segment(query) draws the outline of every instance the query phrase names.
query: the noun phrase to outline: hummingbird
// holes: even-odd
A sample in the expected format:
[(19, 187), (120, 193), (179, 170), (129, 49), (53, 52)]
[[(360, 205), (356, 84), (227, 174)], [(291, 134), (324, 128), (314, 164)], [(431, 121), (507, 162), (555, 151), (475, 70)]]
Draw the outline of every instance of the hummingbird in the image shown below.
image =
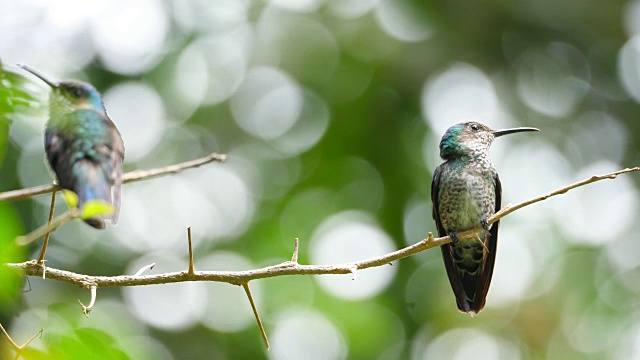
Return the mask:
[[(501, 208), (502, 187), (497, 173), (489, 156), (489, 149), (494, 139), (501, 136), (519, 132), (540, 131), (536, 128), (524, 127), (500, 130), (493, 130), (479, 122), (466, 122), (451, 126), (444, 134), (439, 145), (440, 157), (445, 161), (435, 169), (431, 185), (432, 215), (436, 223), (439, 236), (449, 236), (453, 242), (440, 246), (448, 278), (456, 299), (458, 309), (473, 316), (479, 313), (484, 307), (494, 267), (497, 246), (499, 221), (489, 224), (487, 219)], [(479, 239), (459, 240), (456, 234), (480, 225), (484, 228), (478, 234)]]
[[(120, 133), (108, 116), (100, 93), (89, 83), (73, 80), (54, 82), (35, 70), (25, 65), (17, 65), (39, 78), (51, 87), (49, 99), (49, 118), (46, 124), (44, 141), (46, 156), (50, 166), (55, 173), (60, 187), (75, 192), (78, 197), (78, 207), (90, 200), (97, 199), (113, 205), (115, 211), (111, 218), (113, 224), (117, 223), (120, 205), (122, 180), (121, 175), (124, 156), (124, 144)], [(105, 229), (104, 217), (95, 217), (84, 221), (96, 229)], [(111, 185), (113, 184), (113, 201), (112, 203)]]

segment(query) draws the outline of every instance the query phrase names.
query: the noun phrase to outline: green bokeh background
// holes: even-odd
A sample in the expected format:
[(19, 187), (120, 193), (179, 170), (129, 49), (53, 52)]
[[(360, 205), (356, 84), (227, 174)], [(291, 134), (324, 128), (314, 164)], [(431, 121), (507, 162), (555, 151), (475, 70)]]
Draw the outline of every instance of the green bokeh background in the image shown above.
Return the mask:
[[(229, 99), (215, 104), (200, 103), (184, 122), (170, 122), (174, 128), (198, 134), (190, 148), (167, 132), (146, 154), (134, 161), (125, 159), (125, 170), (156, 167), (205, 155), (211, 151), (230, 152), (229, 164), (207, 166), (236, 168), (234, 160), (249, 161), (254, 172), (240, 172), (247, 182), (260, 181), (261, 191), (252, 199), (256, 209), (246, 229), (222, 240), (196, 229), (196, 269), (206, 255), (227, 250), (246, 257), (254, 267), (271, 265), (289, 259), (295, 237), (301, 238), (300, 263), (312, 263), (310, 242), (319, 226), (336, 214), (355, 209), (363, 213), (400, 248), (418, 241), (436, 228), (430, 216), (429, 188), (437, 151), (442, 124), (426, 115), (424, 89), (450, 70), (473, 68), (490, 80), (501, 108), (495, 118), (474, 118), (496, 128), (500, 124), (539, 127), (541, 133), (503, 142), (493, 162), (502, 175), (505, 202), (516, 202), (594, 174), (590, 169), (640, 166), (639, 78), (623, 57), (623, 48), (633, 50), (638, 2), (577, 0), (567, 1), (397, 1), (401, 19), (418, 27), (418, 39), (400, 39), (382, 25), (383, 8), (392, 1), (344, 1), (362, 12), (340, 17), (341, 0), (306, 3), (247, 1), (244, 21), (255, 38), (268, 37), (261, 22), (282, 21), (280, 34), (270, 43), (277, 59), (270, 59), (256, 43), (249, 43), (247, 69), (267, 65), (286, 73), (302, 88), (323, 100), (329, 113), (328, 128), (314, 147), (291, 156), (280, 156), (278, 140), (253, 136), (236, 123)], [(632, 358), (640, 355), (640, 276), (638, 222), (640, 176), (633, 174), (598, 186), (594, 191), (611, 195), (597, 203), (583, 203), (567, 194), (503, 219), (501, 242), (527, 242), (529, 281), (524, 293), (511, 300), (491, 302), (491, 290), (485, 311), (473, 319), (457, 312), (438, 249), (393, 264), (396, 272), (390, 284), (374, 296), (354, 301), (333, 294), (308, 275), (259, 280), (259, 308), (269, 336), (277, 332), (279, 320), (288, 310), (320, 314), (339, 335), (337, 358), (376, 359), (491, 357), (496, 358)], [(99, 289), (98, 301), (89, 320), (82, 315), (76, 300), (88, 301), (88, 292), (64, 283), (32, 279), (29, 286), (18, 276), (0, 267), (0, 320), (20, 343), (43, 327), (44, 333), (22, 356), (35, 359), (203, 359), (288, 358), (279, 351), (266, 352), (256, 325), (237, 331), (217, 331), (196, 320), (172, 330), (154, 326), (137, 317), (122, 289)], [(46, 71), (58, 71), (60, 78), (79, 78), (89, 81), (104, 93), (125, 81), (140, 81), (156, 89), (165, 103), (167, 117), (180, 117), (183, 101), (172, 92), (172, 77), (186, 48), (200, 39), (224, 32), (203, 22), (188, 24), (174, 15), (182, 8), (176, 0), (160, 2), (170, 21), (161, 56), (142, 72), (116, 71), (100, 52), (89, 61), (74, 63), (76, 57), (63, 55), (47, 66), (47, 54), (1, 53), (0, 58), (6, 62), (34, 62)], [(45, 92), (37, 80), (4, 63), (0, 77), (0, 191), (23, 188), (19, 163), (28, 147), (8, 135), (17, 120), (43, 117)], [(184, 261), (185, 253), (146, 254), (110, 241), (119, 227), (86, 240), (94, 245), (77, 250), (77, 259), (53, 257), (52, 266), (84, 274), (119, 275), (154, 255)], [(23, 261), (36, 256), (38, 243), (27, 249), (14, 247), (12, 240), (46, 222), (46, 206), (34, 199), (0, 203), (0, 263)], [(518, 253), (499, 251), (495, 278), (519, 278), (516, 265), (509, 274), (500, 271), (500, 262), (519, 262)], [(25, 49), (32, 49), (30, 32), (44, 25), (33, 21), (21, 24), (19, 38)], [(561, 211), (581, 213), (588, 210), (603, 221), (564, 221)], [(509, 146), (525, 146), (520, 163), (506, 161)], [(570, 136), (586, 126), (599, 131), (579, 144)], [(418, 222), (406, 220), (414, 202), (422, 216)], [(98, 48), (99, 44), (79, 40), (71, 49)], [(51, 240), (62, 244), (72, 231), (59, 231)], [(580, 236), (587, 230), (603, 240), (586, 242)], [(556, 157), (541, 157), (534, 145), (544, 145), (544, 154), (554, 150)], [(469, 98), (460, 97), (460, 104), (448, 99), (450, 108), (464, 107)], [(0, 357), (14, 354), (1, 339)], [(196, 10), (216, 6), (184, 1)], [(312, 339), (319, 332), (311, 321), (307, 332)], [(46, 168), (42, 156), (28, 166)], [(53, 7), (38, 7), (44, 19)], [(308, 358), (324, 352), (309, 347)], [(79, 236), (95, 236), (85, 228)], [(142, 191), (144, 182), (128, 191)], [(176, 229), (191, 225), (176, 221)], [(157, 271), (177, 271), (159, 265)], [(157, 196), (170, 198), (171, 189)], [(205, 305), (194, 302), (174, 307)], [(125, 145), (137, 140), (125, 137)], [(626, 199), (616, 208), (616, 199)]]

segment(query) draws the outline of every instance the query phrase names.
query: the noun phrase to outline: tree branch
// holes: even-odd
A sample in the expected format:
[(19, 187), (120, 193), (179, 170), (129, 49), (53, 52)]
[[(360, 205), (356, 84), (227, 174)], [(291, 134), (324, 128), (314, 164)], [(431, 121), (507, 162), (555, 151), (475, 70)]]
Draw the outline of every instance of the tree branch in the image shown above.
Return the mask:
[(34, 335), (27, 341), (22, 345), (18, 345), (11, 337), (2, 325), (1, 323), (0, 325), (0, 331), (4, 334), (12, 348), (16, 351), (17, 355), (18, 356), (19, 356), (23, 349), (31, 343), (35, 338), (39, 336), (43, 333), (43, 329), (42, 328)]
[[(441, 245), (451, 242), (449, 236), (434, 238), (430, 232), (428, 237), (410, 246), (381, 256), (354, 262), (329, 265), (306, 265), (298, 264), (294, 255), (293, 261), (288, 261), (275, 265), (252, 270), (240, 271), (196, 271), (190, 275), (188, 270), (175, 272), (142, 276), (91, 276), (47, 267), (47, 278), (86, 287), (96, 286), (101, 287), (119, 287), (161, 284), (191, 281), (206, 281), (223, 282), (238, 285), (254, 280), (278, 276), (293, 275), (354, 274), (358, 270), (386, 265), (392, 262)], [(513, 212), (524, 207), (564, 193), (570, 190), (605, 179), (614, 179), (621, 174), (640, 171), (640, 167), (621, 170), (613, 173), (593, 177), (525, 201), (515, 205), (510, 204), (488, 219), (489, 224), (493, 223)], [(19, 263), (13, 263), (5, 265), (11, 268), (23, 271), (28, 276), (41, 276), (42, 269), (35, 260)], [(471, 239), (483, 227), (480, 226), (457, 234), (460, 239)]]
[[(145, 170), (137, 170), (129, 172), (123, 175), (122, 179), (123, 183), (129, 183), (177, 173), (187, 169), (194, 168), (213, 162), (222, 162), (226, 161), (226, 154), (213, 153), (205, 157), (176, 164), (160, 168)], [(0, 193), (0, 201), (11, 200), (19, 200), (29, 198), (38, 195), (50, 193), (61, 189), (56, 185), (41, 185), (41, 186), (9, 191)]]

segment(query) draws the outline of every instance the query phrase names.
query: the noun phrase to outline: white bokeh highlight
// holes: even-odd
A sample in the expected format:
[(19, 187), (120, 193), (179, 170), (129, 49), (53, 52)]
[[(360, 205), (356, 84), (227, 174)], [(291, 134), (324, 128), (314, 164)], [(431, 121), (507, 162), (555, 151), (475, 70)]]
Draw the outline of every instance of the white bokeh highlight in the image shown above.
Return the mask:
[(171, 13), (180, 28), (186, 31), (197, 31), (205, 33), (228, 33), (247, 23), (248, 12), (251, 4), (250, 0), (218, 0), (214, 1), (204, 0), (191, 0), (189, 1), (175, 1), (170, 3), (172, 9)]
[[(537, 241), (523, 236), (526, 227), (513, 226), (510, 222), (508, 226), (501, 224), (498, 239), (498, 252), (496, 259), (491, 285), (487, 298), (487, 304), (497, 307), (507, 305), (513, 302), (517, 302), (524, 296), (534, 279), (534, 265), (542, 263), (535, 263), (530, 249), (526, 240)], [(539, 267), (538, 271), (545, 270)]]
[(421, 108), (423, 117), (434, 133), (442, 135), (450, 125), (465, 121), (491, 121), (494, 128), (499, 128), (502, 124), (498, 123), (499, 105), (494, 86), (490, 79), (480, 70), (468, 64), (455, 64), (443, 72), (427, 80), (423, 88), (421, 98)]
[(640, 35), (635, 35), (629, 39), (621, 49), (618, 56), (618, 77), (623, 86), (626, 91), (636, 102), (640, 102)]
[(348, 1), (338, 0), (333, 0), (329, 2), (329, 8), (332, 14), (338, 17), (345, 19), (354, 19), (362, 16), (366, 14), (375, 9), (375, 8), (381, 0), (352, 0)]
[(119, 84), (107, 90), (104, 94), (104, 102), (109, 116), (122, 135), (125, 145), (125, 163), (139, 160), (149, 153), (159, 142), (166, 126), (165, 119), (165, 112), (163, 100), (154, 88), (145, 83), (132, 81)]
[[(142, 321), (152, 326), (166, 330), (182, 330), (192, 326), (197, 323), (204, 313), (204, 308), (200, 305), (206, 300), (205, 293), (199, 283), (185, 282), (184, 283), (168, 284), (160, 286), (126, 287), (122, 290), (124, 298), (132, 313)], [(188, 262), (185, 258), (177, 257), (171, 257), (166, 251), (156, 253), (150, 253), (130, 263), (126, 270), (126, 274), (134, 274), (142, 267), (152, 263), (156, 264), (155, 268), (144, 273), (151, 274), (163, 272), (184, 271)]]
[(164, 8), (163, 3), (151, 0), (141, 0), (134, 3), (127, 3), (122, 1), (108, 2), (106, 8), (101, 12), (100, 17), (93, 22), (92, 32), (94, 45), (102, 61), (107, 68), (115, 72), (128, 75), (134, 75), (143, 73), (151, 69), (160, 59), (163, 54), (166, 36), (169, 31), (169, 20)]
[[(595, 246), (607, 244), (624, 235), (629, 228), (637, 222), (637, 215), (640, 210), (640, 204), (638, 204), (638, 192), (630, 177), (621, 176), (616, 179), (614, 184), (603, 181), (581, 188), (578, 192), (570, 192), (565, 195), (562, 202), (558, 202), (557, 207), (563, 210), (563, 215), (559, 229), (570, 242), (578, 244)], [(600, 161), (582, 169), (575, 174), (573, 181), (583, 180), (595, 175), (601, 175), (619, 170), (620, 165), (607, 161)]]
[[(185, 230), (189, 225), (202, 234), (207, 234), (207, 238), (197, 237), (193, 242), (236, 239), (250, 225), (255, 209), (255, 203), (244, 180), (230, 167), (207, 166), (200, 169), (175, 176), (161, 178), (143, 183), (132, 184), (124, 187), (120, 221), (115, 235), (118, 241), (124, 246), (139, 252), (145, 252), (151, 249), (161, 249), (168, 250), (184, 248)], [(136, 240), (132, 241), (132, 233)]]
[(273, 145), (285, 154), (292, 155), (297, 155), (311, 148), (320, 141), (327, 130), (330, 118), (330, 111), (323, 99), (311, 91), (305, 90), (303, 93), (303, 106), (298, 120), (287, 133), (273, 141)]
[(590, 84), (570, 73), (568, 69), (557, 62), (554, 58), (543, 53), (530, 52), (522, 56), (519, 64), (516, 87), (517, 92), (521, 100), (530, 108), (542, 114), (552, 117), (561, 118), (572, 114), (575, 109), (590, 89)]
[[(342, 263), (365, 259), (386, 254), (396, 249), (392, 240), (373, 220), (370, 215), (357, 211), (346, 211), (332, 216), (317, 227), (312, 236), (310, 248), (310, 254), (311, 262), (315, 264), (333, 264)], [(337, 297), (353, 300), (360, 300), (370, 298), (384, 291), (392, 281), (396, 272), (396, 268), (391, 266), (383, 266), (356, 272), (357, 276), (354, 281), (350, 275), (316, 277), (319, 284), (327, 291)]]
[(321, 313), (315, 310), (299, 308), (291, 308), (280, 314), (275, 321), (275, 328), (272, 332), (271, 339), (272, 346), (269, 355), (269, 359), (280, 360), (296, 360), (300, 359), (313, 360), (338, 359), (346, 359), (347, 349), (344, 338), (338, 329)]
[[(428, 343), (423, 354), (417, 354), (416, 359), (450, 359), (454, 360), (475, 359), (507, 359), (516, 360), (521, 358), (520, 351), (516, 345), (501, 339), (497, 338), (479, 330), (458, 328), (446, 331)], [(416, 338), (416, 342), (422, 339)]]
[[(211, 329), (222, 332), (235, 332), (243, 330), (250, 326), (255, 326), (254, 316), (250, 304), (244, 291), (241, 287), (235, 286), (225, 283), (203, 283), (199, 284), (207, 295), (204, 313), (200, 320), (201, 324)], [(257, 267), (245, 257), (236, 253), (224, 251), (218, 251), (198, 260), (198, 267), (212, 271), (232, 271), (249, 270)], [(261, 306), (262, 293), (260, 282), (251, 282), (251, 292), (258, 310)]]
[(307, 13), (315, 11), (326, 1), (324, 0), (269, 0), (270, 3), (284, 10), (303, 13)]
[(431, 36), (432, 32), (425, 18), (419, 16), (419, 10), (410, 1), (386, 0), (382, 0), (378, 5), (375, 12), (375, 17), (379, 25), (386, 33), (400, 41), (409, 42), (419, 42), (427, 39)]
[(247, 75), (237, 92), (231, 99), (231, 110), (234, 118), (240, 127), (252, 135), (264, 139), (273, 139), (286, 133), (297, 121), (303, 106), (303, 92), (294, 79), (282, 71), (275, 68), (265, 67), (259, 67), (251, 70)]

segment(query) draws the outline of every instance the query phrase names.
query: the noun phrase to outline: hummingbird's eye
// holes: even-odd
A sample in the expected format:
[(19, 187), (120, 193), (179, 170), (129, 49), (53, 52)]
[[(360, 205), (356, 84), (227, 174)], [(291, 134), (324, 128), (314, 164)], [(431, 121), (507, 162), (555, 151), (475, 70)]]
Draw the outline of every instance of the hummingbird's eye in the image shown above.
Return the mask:
[(477, 131), (479, 130), (479, 126), (477, 124), (473, 124), (472, 123), (471, 128), (473, 131)]

